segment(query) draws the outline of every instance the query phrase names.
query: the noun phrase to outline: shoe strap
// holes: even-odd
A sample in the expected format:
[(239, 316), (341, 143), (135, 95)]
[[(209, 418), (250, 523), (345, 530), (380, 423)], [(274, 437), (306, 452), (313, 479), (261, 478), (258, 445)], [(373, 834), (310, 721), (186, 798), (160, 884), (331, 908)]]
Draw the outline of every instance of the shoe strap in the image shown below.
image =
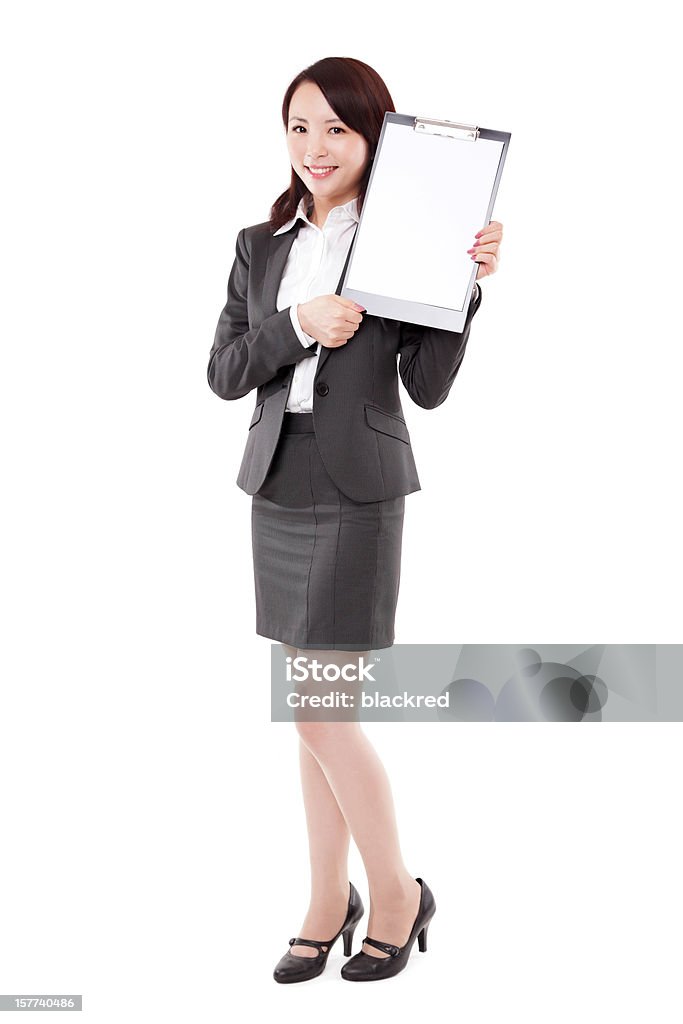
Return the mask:
[(378, 949), (387, 953), (392, 956), (396, 956), (400, 953), (400, 949), (395, 945), (387, 943), (365, 936), (363, 942), (369, 944)]
[[(290, 947), (294, 945), (306, 945), (318, 949), (320, 954), (328, 952), (332, 943), (328, 942), (321, 942), (300, 937), (289, 938), (289, 943)], [(322, 947), (327, 947), (327, 949), (323, 949)]]

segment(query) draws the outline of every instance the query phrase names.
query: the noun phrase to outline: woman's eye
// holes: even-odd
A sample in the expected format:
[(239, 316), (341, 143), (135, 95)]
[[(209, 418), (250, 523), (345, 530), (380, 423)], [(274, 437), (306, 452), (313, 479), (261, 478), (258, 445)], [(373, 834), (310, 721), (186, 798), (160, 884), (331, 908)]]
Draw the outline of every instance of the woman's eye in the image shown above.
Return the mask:
[[(338, 131), (344, 133), (344, 129), (338, 126), (333, 126), (329, 131)], [(303, 132), (305, 130), (304, 126), (300, 125), (296, 125), (298, 126), (294, 126), (293, 131), (297, 134), (297, 129), (301, 128)]]

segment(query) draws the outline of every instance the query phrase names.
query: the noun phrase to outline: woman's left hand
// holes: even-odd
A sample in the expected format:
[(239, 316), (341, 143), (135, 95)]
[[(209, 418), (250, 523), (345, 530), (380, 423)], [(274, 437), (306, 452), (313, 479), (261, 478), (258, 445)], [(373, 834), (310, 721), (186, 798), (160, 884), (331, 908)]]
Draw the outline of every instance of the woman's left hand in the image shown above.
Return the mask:
[(474, 247), (466, 251), (471, 254), (472, 259), (479, 263), (476, 280), (486, 276), (489, 276), (497, 271), (500, 258), (499, 250), (503, 235), (503, 226), (501, 222), (493, 221), (476, 234)]

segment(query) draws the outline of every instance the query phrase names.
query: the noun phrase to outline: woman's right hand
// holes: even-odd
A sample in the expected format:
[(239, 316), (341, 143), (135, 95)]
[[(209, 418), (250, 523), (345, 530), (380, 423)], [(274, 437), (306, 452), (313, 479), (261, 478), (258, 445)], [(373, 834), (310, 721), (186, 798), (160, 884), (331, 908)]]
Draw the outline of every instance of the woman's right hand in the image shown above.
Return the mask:
[(324, 347), (335, 348), (345, 344), (356, 332), (362, 321), (361, 312), (365, 312), (364, 308), (352, 300), (335, 294), (318, 296), (297, 306), (297, 315), (303, 331), (313, 337)]

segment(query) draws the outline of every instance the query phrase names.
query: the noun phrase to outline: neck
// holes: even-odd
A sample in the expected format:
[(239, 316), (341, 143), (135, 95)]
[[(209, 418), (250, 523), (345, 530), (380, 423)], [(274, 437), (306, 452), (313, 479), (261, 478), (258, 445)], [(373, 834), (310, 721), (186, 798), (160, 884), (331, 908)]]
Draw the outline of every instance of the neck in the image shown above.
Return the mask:
[(323, 199), (317, 199), (309, 193), (309, 203), (307, 213), (308, 218), (318, 227), (322, 228), (326, 221), (329, 212), (335, 207), (344, 205), (357, 196), (353, 196), (340, 200), (333, 199), (329, 200)]

